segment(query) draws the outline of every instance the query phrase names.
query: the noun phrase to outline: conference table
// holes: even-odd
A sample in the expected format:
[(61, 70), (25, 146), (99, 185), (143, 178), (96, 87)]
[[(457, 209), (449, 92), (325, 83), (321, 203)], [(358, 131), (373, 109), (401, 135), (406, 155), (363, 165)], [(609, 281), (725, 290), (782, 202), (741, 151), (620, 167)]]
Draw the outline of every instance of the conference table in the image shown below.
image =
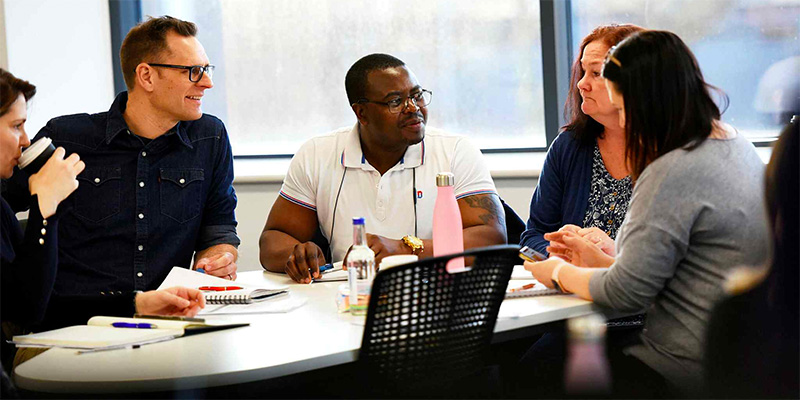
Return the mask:
[[(34, 392), (57, 393), (123, 393), (179, 391), (256, 382), (353, 362), (357, 359), (364, 328), (365, 318), (337, 312), (335, 299), (340, 282), (304, 284), (293, 283), (286, 275), (263, 271), (247, 271), (239, 274), (237, 281), (255, 285), (267, 283), (289, 285), (290, 296), (306, 301), (301, 307), (285, 313), (206, 316), (207, 322), (248, 322), (251, 326), (190, 336), (139, 347), (89, 353), (79, 353), (73, 349), (53, 348), (17, 367), (15, 371), (15, 382), (20, 388)], [(609, 311), (572, 295), (551, 295), (546, 296), (506, 299), (501, 307), (495, 330), (494, 342), (508, 340), (532, 333), (531, 328), (593, 313)]]

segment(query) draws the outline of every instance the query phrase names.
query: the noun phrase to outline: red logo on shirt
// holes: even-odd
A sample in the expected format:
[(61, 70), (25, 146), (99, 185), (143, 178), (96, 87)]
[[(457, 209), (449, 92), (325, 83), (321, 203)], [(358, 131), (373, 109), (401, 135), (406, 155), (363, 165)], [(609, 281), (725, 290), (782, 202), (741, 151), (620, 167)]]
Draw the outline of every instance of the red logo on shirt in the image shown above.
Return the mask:
[(423, 197), (423, 192), (420, 190), (418, 190), (416, 195), (418, 199), (424, 198)]

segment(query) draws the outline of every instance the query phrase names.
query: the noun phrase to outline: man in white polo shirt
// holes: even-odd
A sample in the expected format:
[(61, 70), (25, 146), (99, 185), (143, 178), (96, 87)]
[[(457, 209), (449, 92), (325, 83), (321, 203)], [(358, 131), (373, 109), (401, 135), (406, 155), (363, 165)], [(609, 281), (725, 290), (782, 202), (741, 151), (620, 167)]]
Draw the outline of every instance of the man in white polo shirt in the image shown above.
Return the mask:
[[(506, 243), (504, 213), (494, 185), (480, 152), (465, 138), (426, 128), (431, 92), (422, 88), (411, 71), (397, 58), (383, 54), (371, 54), (357, 61), (347, 73), (345, 83), (348, 99), (358, 121), (353, 127), (343, 128), (308, 141), (298, 151), (293, 158), (279, 196), (273, 205), (260, 239), (260, 261), (265, 270), (288, 273), (297, 282), (307, 283), (319, 275), (319, 267), (328, 260), (341, 261), (352, 244), (352, 217), (365, 217), (368, 245), (375, 251), (377, 264), (385, 256), (396, 254), (416, 254), (421, 258), (433, 256), (432, 230), (433, 210), (437, 192), (435, 177), (439, 172), (452, 172), (455, 176), (455, 193), (462, 217), (465, 249)], [(327, 256), (311, 240), (318, 227), (330, 243), (331, 255)]]

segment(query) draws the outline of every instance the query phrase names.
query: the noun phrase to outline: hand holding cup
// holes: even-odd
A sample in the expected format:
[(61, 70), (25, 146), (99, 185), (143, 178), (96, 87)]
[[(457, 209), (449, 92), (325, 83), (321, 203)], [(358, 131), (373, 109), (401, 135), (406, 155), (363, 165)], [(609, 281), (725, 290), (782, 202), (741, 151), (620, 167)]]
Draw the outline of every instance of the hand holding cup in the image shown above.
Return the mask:
[[(39, 207), (43, 218), (47, 218), (55, 214), (58, 204), (78, 188), (78, 182), (76, 178), (84, 169), (85, 164), (75, 152), (65, 159), (66, 152), (64, 148), (60, 147), (55, 149), (39, 171), (32, 173), (29, 179), (29, 192), (38, 196)], [(26, 173), (35, 163), (20, 165)], [(37, 159), (47, 155), (45, 150)]]

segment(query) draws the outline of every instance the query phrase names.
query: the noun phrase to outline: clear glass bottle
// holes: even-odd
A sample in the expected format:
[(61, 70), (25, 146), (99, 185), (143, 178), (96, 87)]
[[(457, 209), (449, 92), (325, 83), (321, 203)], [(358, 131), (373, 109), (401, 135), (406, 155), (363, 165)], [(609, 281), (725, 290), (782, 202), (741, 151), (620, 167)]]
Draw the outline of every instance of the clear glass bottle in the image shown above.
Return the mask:
[(368, 246), (366, 240), (366, 232), (364, 218), (353, 218), (353, 245), (347, 257), (348, 279), (350, 292), (349, 296), (350, 300), (350, 312), (354, 315), (365, 315), (372, 281), (376, 273), (375, 254)]

